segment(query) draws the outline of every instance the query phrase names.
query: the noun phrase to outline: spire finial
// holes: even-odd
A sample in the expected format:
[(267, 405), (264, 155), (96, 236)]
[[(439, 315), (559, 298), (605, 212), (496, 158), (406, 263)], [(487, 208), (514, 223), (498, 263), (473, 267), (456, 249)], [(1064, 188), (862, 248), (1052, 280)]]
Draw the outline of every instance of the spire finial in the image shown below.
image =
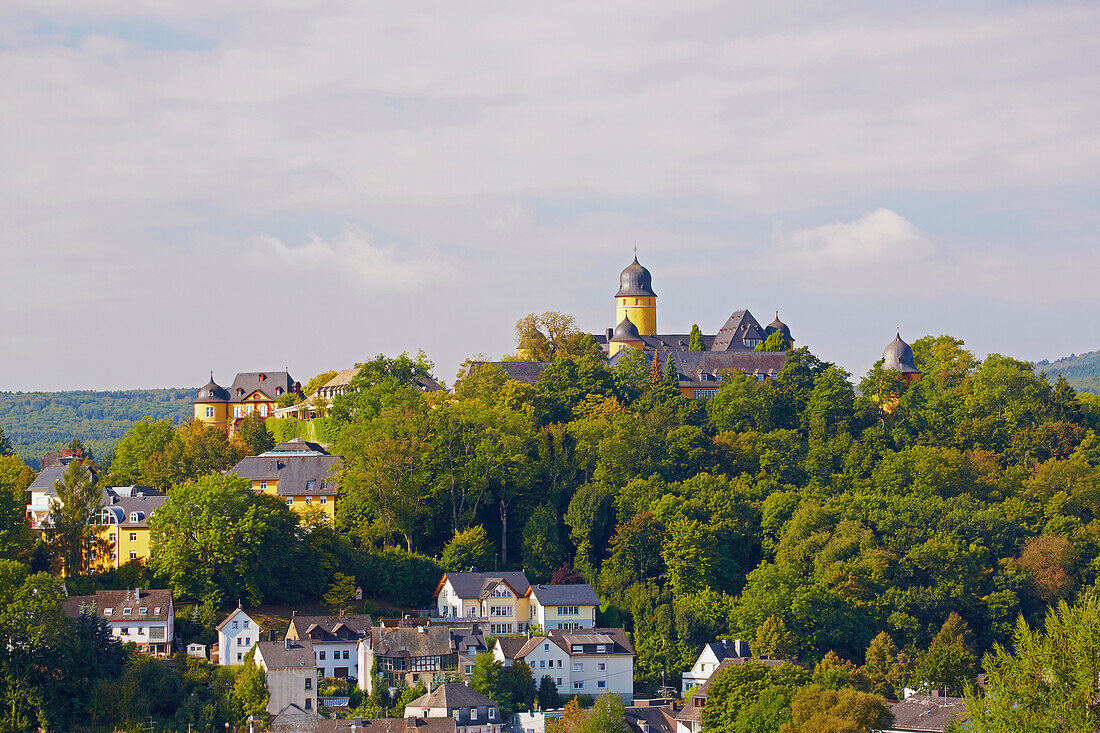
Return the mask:
[(211, 369), (210, 374), (210, 379), (213, 383), (213, 372)]
[(637, 244), (635, 240), (634, 247), (634, 255), (635, 261), (637, 258)]

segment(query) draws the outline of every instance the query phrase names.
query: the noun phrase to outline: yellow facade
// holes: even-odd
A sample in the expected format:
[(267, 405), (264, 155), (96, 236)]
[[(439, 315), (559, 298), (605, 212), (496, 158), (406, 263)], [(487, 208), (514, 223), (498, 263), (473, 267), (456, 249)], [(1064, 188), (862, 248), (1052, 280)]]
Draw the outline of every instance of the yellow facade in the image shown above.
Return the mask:
[[(294, 495), (290, 496), (278, 497), (288, 502), (288, 506), (294, 510), (300, 512), (317, 507), (322, 509), (330, 522), (334, 522), (336, 497), (332, 496), (314, 496)], [(256, 492), (278, 496), (277, 486), (278, 482), (274, 480), (261, 481), (252, 480), (252, 489)]]
[(97, 529), (99, 536), (106, 540), (109, 547), (104, 553), (96, 558), (95, 566), (100, 572), (112, 569), (116, 569), (133, 560), (139, 560), (147, 564), (151, 556), (151, 538), (148, 526), (103, 525)]
[(222, 430), (228, 430), (228, 422), (229, 404), (222, 402), (215, 402), (213, 403), (200, 403), (194, 405), (194, 416), (196, 420), (200, 421), (209, 426), (215, 427)]
[(624, 348), (633, 348), (644, 349), (644, 343), (640, 341), (638, 342), (609, 342), (609, 356), (614, 356), (619, 351)]
[(635, 325), (640, 335), (653, 335), (657, 333), (657, 319), (656, 296), (640, 296), (638, 297), (616, 297), (616, 314), (615, 323), (621, 323), (624, 318), (628, 318)]

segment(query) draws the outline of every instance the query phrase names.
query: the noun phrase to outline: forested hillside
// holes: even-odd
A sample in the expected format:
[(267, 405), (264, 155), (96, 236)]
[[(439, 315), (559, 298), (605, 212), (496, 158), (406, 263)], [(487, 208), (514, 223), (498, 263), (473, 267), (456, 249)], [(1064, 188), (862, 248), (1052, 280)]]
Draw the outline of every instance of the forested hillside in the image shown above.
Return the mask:
[(196, 388), (109, 391), (21, 392), (0, 392), (0, 427), (9, 438), (16, 453), (31, 465), (36, 467), (44, 453), (66, 444), (74, 437), (79, 437), (99, 458), (106, 457), (133, 423), (146, 416), (156, 419), (167, 418), (180, 422), (190, 417)]
[(1035, 363), (1036, 371), (1044, 371), (1053, 379), (1060, 375), (1064, 376), (1076, 390), (1100, 395), (1100, 351), (1093, 351), (1082, 354), (1061, 358), (1052, 362), (1045, 360)]

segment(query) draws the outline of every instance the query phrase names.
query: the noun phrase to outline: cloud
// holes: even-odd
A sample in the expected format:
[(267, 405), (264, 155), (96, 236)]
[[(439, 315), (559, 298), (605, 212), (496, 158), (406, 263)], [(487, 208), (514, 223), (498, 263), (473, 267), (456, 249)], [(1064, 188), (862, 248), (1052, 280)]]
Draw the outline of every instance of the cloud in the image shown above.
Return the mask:
[(866, 213), (856, 221), (832, 223), (813, 227), (786, 231), (781, 221), (774, 225), (771, 238), (772, 252), (784, 266), (793, 266), (809, 269), (832, 268), (867, 268), (925, 259), (933, 256), (934, 246), (928, 235), (898, 213), (883, 207)]
[(280, 239), (266, 234), (255, 238), (254, 262), (258, 265), (276, 265), (280, 271), (279, 277), (291, 284), (298, 275), (312, 283), (329, 278), (376, 292), (416, 292), (451, 278), (455, 271), (445, 265), (440, 254), (419, 249), (399, 248), (392, 244), (376, 242), (368, 233), (354, 226), (346, 226), (340, 234), (328, 241), (315, 234), (310, 234), (306, 243), (296, 246), (289, 245)]

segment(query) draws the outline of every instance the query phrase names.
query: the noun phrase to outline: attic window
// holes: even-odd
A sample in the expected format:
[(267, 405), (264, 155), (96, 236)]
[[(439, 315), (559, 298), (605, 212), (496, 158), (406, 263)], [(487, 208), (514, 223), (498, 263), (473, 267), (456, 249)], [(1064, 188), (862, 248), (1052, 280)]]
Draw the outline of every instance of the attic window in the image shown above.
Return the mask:
[(126, 607), (128, 608), (124, 608), (123, 613), (123, 615), (132, 615), (132, 608)]
[(280, 395), (282, 395), (283, 391), (284, 390), (280, 387), (276, 387), (276, 388), (275, 392), (277, 396)]
[(139, 608), (139, 614), (144, 614), (142, 615), (148, 614), (148, 608), (146, 607), (143, 607)]
[(262, 382), (266, 381), (267, 378), (265, 374), (260, 374), (259, 377), (259, 381)]
[(108, 616), (112, 615), (113, 611), (113, 607), (109, 607), (104, 610), (104, 616)]
[(243, 395), (244, 390), (242, 389), (244, 388), (237, 388), (237, 390), (236, 391), (238, 396), (239, 396)]
[(130, 521), (135, 523), (140, 521), (140, 513), (136, 512), (132, 512), (130, 515)]
[(155, 607), (154, 610), (154, 615), (159, 615), (161, 612), (161, 607)]

